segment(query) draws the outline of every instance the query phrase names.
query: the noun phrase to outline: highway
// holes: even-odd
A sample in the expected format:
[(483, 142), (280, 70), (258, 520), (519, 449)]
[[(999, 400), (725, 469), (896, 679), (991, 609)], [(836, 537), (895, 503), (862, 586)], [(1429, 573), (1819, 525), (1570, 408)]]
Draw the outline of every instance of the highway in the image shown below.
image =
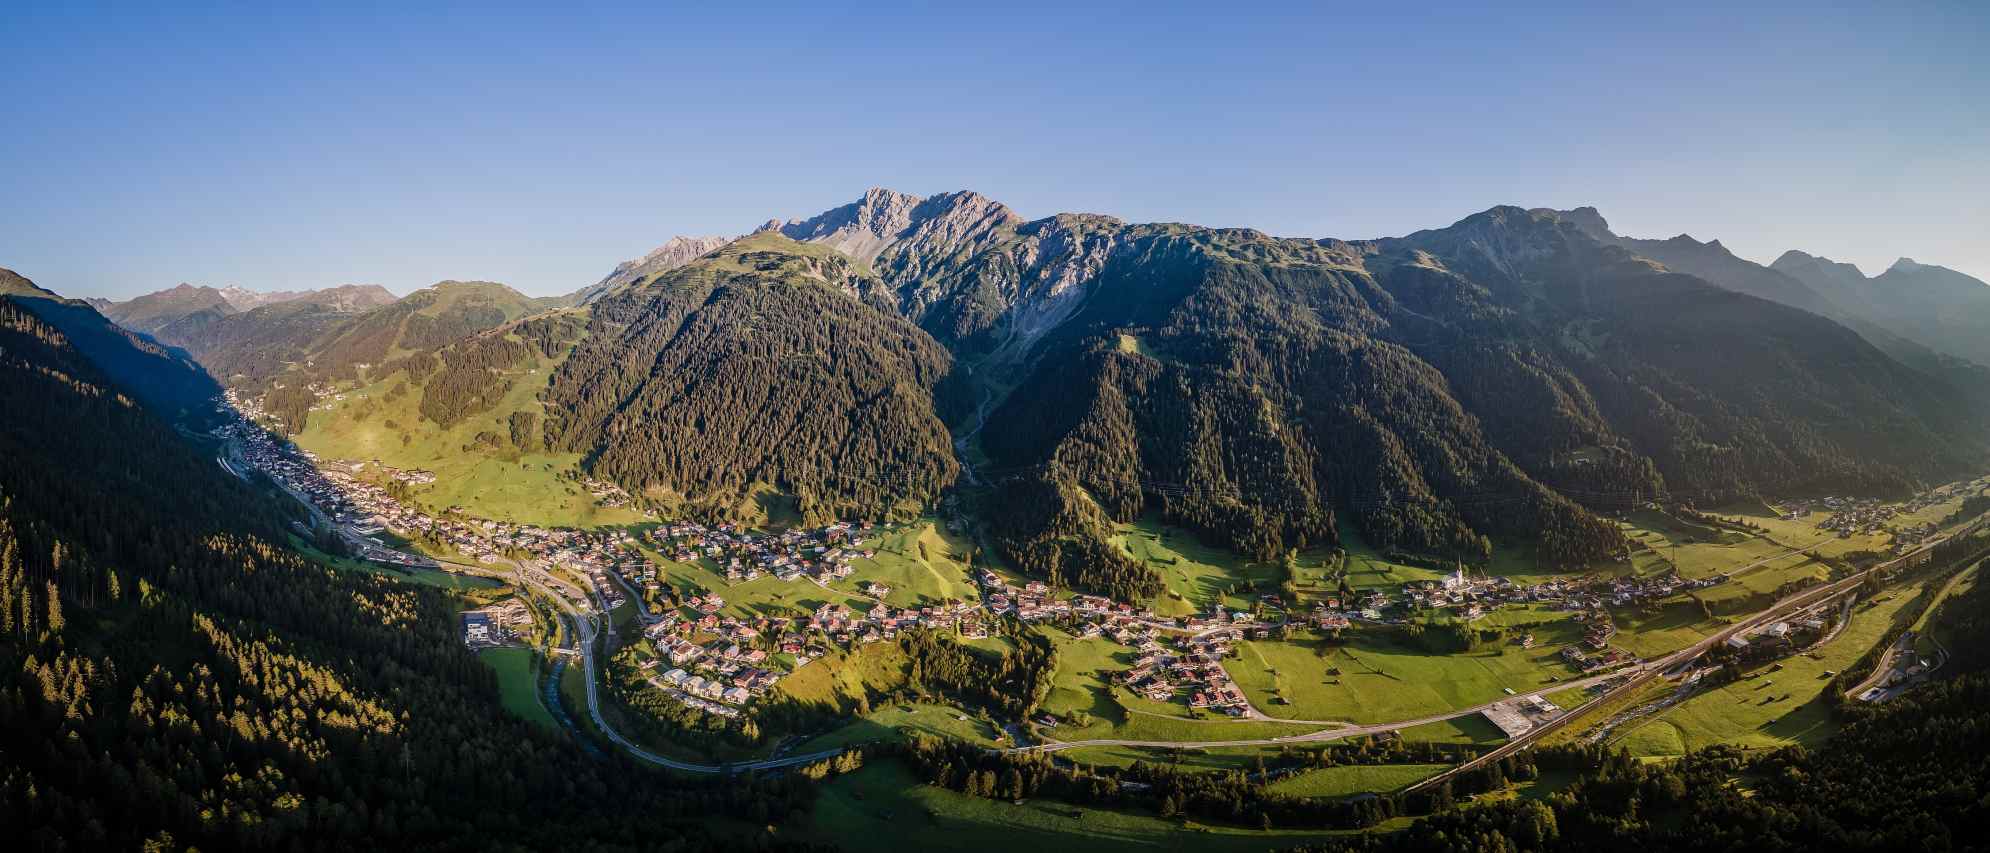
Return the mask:
[[(1918, 560), (1947, 539), (1973, 534), (1990, 520), (1985, 517), (1960, 530), (1932, 540), (1906, 554), (1835, 582), (1798, 592), (1692, 645), (1657, 659), (1606, 674), (1554, 685), (1553, 690), (1581, 689), (1621, 678), (1624, 683), (1484, 754), (1410, 786), (1408, 792), (1435, 785), (1518, 752), (1616, 698), (1632, 694), (1653, 679), (1682, 668), (1729, 639), (1853, 591), (1869, 577)], [(468, 573), (513, 580), (537, 590), (563, 610), (574, 627), (585, 678), (588, 715), (601, 735), (637, 760), (681, 772), (724, 773), (791, 767), (834, 757), (845, 750), (839, 749), (746, 762), (712, 765), (683, 761), (652, 753), (614, 729), (601, 713), (596, 655), (601, 635), (613, 632), (594, 590), (578, 588), (530, 561), (524, 564), (505, 558), (509, 573), (451, 561), (451, 565)], [(1210, 741), (1149, 741), (1122, 739), (1060, 741), (1010, 748), (1005, 752), (1051, 752), (1088, 747), (1124, 747), (1191, 749), (1320, 742), (1385, 733), (1477, 714), (1510, 698), (1417, 718), (1377, 724), (1343, 725), (1310, 733), (1269, 738)], [(284, 489), (326, 523), (331, 523), (305, 496)], [(355, 532), (338, 526), (339, 533), (357, 544), (371, 544)], [(641, 599), (624, 584), (635, 600)]]
[(1433, 786), (1531, 747), (1540, 738), (1566, 727), (1589, 712), (1616, 698), (1630, 695), (1661, 674), (1684, 666), (1732, 637), (1788, 617), (1792, 613), (1856, 590), (1868, 577), (1907, 565), (1926, 556), (1936, 547), (1952, 538), (1971, 535), (1983, 528), (1987, 519), (1979, 519), (1963, 529), (1931, 540), (1901, 556), (1835, 582), (1792, 594), (1773, 605), (1693, 645), (1647, 664), (1643, 671), (1619, 687), (1527, 732), (1496, 749), (1405, 788), (1409, 793)]

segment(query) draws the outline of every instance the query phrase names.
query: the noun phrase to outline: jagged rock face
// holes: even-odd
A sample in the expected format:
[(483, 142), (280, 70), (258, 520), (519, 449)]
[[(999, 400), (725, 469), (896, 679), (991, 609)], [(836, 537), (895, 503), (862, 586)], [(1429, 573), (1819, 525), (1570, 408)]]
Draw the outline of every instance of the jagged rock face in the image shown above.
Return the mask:
[(236, 286), (229, 286), (220, 289), (221, 296), (238, 310), (245, 311), (266, 304), (294, 299), (303, 293), (295, 291), (260, 292)]
[(597, 284), (583, 290), (574, 296), (575, 304), (588, 305), (598, 301), (610, 291), (636, 282), (651, 279), (684, 266), (699, 258), (715, 251), (730, 242), (733, 238), (717, 236), (675, 236), (640, 258), (623, 262)]
[(893, 270), (903, 277), (923, 275), (933, 261), (986, 248), (1005, 230), (1020, 224), (1022, 220), (1004, 205), (970, 191), (944, 193), (924, 198), (882, 188), (871, 188), (861, 199), (808, 219), (767, 223), (761, 231), (777, 231), (790, 239), (824, 245), (869, 265)]
[(875, 187), (856, 201), (808, 219), (767, 223), (761, 231), (776, 231), (792, 239), (828, 246), (866, 264), (895, 290), (900, 310), (944, 343), (972, 350), (1023, 350), (1074, 311), (1117, 243), (1124, 223), (1107, 216), (1063, 215), (1026, 223), (1006, 206), (971, 191), (948, 192), (924, 198)]

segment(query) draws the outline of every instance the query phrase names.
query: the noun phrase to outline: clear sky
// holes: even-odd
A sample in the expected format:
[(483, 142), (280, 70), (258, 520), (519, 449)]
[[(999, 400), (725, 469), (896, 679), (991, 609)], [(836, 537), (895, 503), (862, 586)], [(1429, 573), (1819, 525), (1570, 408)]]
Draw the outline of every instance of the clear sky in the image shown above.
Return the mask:
[(645, 5), (545, 14), (568, 4), (431, 6), (421, 13), (341, 3), (317, 13), (272, 13), (267, 6), (13, 4), (0, 21), (0, 263), (67, 295), (120, 298), (186, 281), (276, 289), (377, 282), (401, 293), (447, 278), (499, 280), (538, 296), (575, 290), (675, 234), (740, 233), (767, 219), (808, 216), (881, 185), (919, 194), (974, 188), (1033, 218), (1067, 210), (1262, 229), (1279, 235), (1366, 238), (1441, 226), (1496, 204), (1599, 207), (1620, 233), (1656, 238), (1687, 232), (1765, 263), (1789, 247), (1855, 262), (1875, 274), (1900, 255), (1990, 276), (1990, 2), (1886, 3), (1848, 11), (1731, 3), (1442, 4), (1066, 3), (1039, 6), (865, 3)]

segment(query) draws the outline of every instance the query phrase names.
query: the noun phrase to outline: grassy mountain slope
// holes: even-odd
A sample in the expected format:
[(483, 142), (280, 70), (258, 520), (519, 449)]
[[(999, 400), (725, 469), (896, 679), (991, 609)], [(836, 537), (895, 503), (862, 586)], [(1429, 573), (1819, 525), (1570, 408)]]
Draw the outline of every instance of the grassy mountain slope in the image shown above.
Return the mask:
[(597, 301), (610, 291), (651, 279), (690, 263), (724, 246), (733, 238), (711, 236), (701, 237), (676, 236), (640, 258), (623, 262), (596, 284), (563, 298), (572, 305), (589, 305)]
[(184, 283), (173, 288), (143, 295), (114, 305), (105, 315), (129, 329), (157, 336), (164, 329), (175, 325), (187, 332), (196, 331), (200, 326), (237, 311), (221, 291), (210, 287), (196, 286)]
[[(549, 309), (558, 300), (534, 299), (497, 283), (445, 281), (382, 307), (330, 319), (308, 308), (294, 308), (299, 314), (272, 316), (274, 328), (295, 334), (247, 333), (238, 346), (208, 355), (232, 375), (247, 365), (263, 370), (279, 364), (285, 368), (275, 373), (247, 373), (237, 385), (262, 394), (263, 404), (294, 433), (309, 426), (309, 408), (316, 400), (310, 386), (359, 381), (368, 369), (382, 365), (381, 376), (412, 362), (419, 368), (434, 357), (434, 352), (479, 333)], [(316, 327), (319, 331), (299, 350), (296, 344)]]
[(699, 850), (719, 846), (706, 828), (714, 815), (761, 822), (799, 808), (792, 785), (679, 782), (616, 758), (591, 759), (567, 739), (502, 712), (496, 679), (458, 640), (457, 601), (446, 592), (308, 563), (279, 545), (284, 506), (230, 476), (186, 442), (54, 325), (24, 310), (13, 294), (0, 301), (0, 399), (29, 402), (0, 421), (0, 665), (10, 674), (0, 692), (0, 823), (14, 828), (21, 849), (214, 849), (406, 846), (425, 849), (681, 846)]
[(363, 370), (364, 378), (340, 394), (322, 400), (304, 430), (293, 436), (299, 445), (331, 459), (379, 461), (396, 468), (429, 470), (439, 478), (434, 484), (410, 487), (413, 498), (436, 509), (459, 505), (472, 507), (479, 516), (538, 524), (580, 526), (632, 522), (641, 518), (630, 510), (599, 505), (577, 482), (582, 457), (576, 453), (547, 449), (544, 439), (545, 408), (539, 397), (584, 330), (585, 314), (571, 311), (536, 316), (485, 331), (430, 352), (411, 355)]

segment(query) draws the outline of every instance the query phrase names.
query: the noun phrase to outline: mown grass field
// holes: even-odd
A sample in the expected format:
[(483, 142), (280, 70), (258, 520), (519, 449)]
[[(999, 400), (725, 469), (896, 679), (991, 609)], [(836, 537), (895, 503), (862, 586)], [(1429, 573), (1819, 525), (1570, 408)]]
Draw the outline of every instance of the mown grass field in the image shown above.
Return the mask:
[[(1044, 633), (1051, 637), (1057, 648), (1057, 667), (1050, 692), (1043, 703), (1044, 710), (1066, 720), (1081, 712), (1097, 722), (1082, 726), (1073, 723), (1060, 728), (1071, 733), (1107, 731), (1126, 716), (1119, 702), (1114, 700), (1106, 675), (1113, 671), (1127, 669), (1132, 659), (1132, 652), (1105, 638), (1079, 639), (1053, 628), (1044, 628)], [(1080, 739), (1074, 735), (1065, 739)]]
[(1578, 674), (1558, 658), (1552, 641), (1527, 651), (1507, 644), (1470, 652), (1438, 655), (1392, 639), (1357, 633), (1343, 645), (1330, 645), (1320, 639), (1240, 643), (1236, 657), (1224, 665), (1255, 706), (1274, 716), (1293, 719), (1373, 723), (1407, 719), (1469, 707), (1503, 698), (1507, 687), (1522, 695), (1545, 690)]
[(1279, 564), (1250, 562), (1223, 549), (1206, 546), (1186, 531), (1165, 525), (1153, 518), (1144, 518), (1133, 524), (1120, 526), (1111, 540), (1133, 559), (1159, 572), (1166, 589), (1148, 603), (1155, 613), (1169, 617), (1207, 611), (1218, 602), (1231, 609), (1248, 609), (1255, 601), (1255, 595), (1231, 593), (1241, 585), (1274, 587), (1283, 570)]
[[(969, 796), (926, 785), (897, 762), (879, 762), (824, 784), (810, 818), (809, 837), (829, 844), (853, 838), (890, 839), (894, 849), (929, 851), (980, 851), (1018, 849), (1039, 853), (1180, 850), (1213, 851), (1255, 851), (1300, 845), (1333, 837), (1336, 833), (1216, 826), (1136, 812), (1119, 812), (1041, 800), (1018, 804)], [(1385, 824), (1392, 829), (1404, 823)]]
[(1391, 561), (1369, 545), (1344, 517), (1336, 530), (1346, 553), (1346, 567), (1348, 584), (1358, 590), (1379, 588), (1392, 592), (1400, 591), (1402, 585), (1409, 582), (1441, 579), (1446, 572), (1435, 569)]
[(854, 707), (859, 697), (888, 691), (904, 684), (908, 662), (902, 650), (893, 642), (880, 642), (848, 651), (838, 651), (793, 671), (778, 683), (775, 692), (802, 703), (834, 708)]
[(1368, 792), (1382, 793), (1395, 791), (1442, 771), (1449, 766), (1441, 764), (1391, 764), (1387, 765), (1350, 765), (1311, 770), (1280, 779), (1268, 787), (1273, 793), (1310, 798), (1338, 798)]
[[(1649, 547), (1653, 553), (1646, 560), (1670, 561), (1676, 564), (1681, 578), (1698, 579), (1721, 573), (1731, 573), (1766, 562), (1773, 566), (1787, 552), (1803, 543), (1782, 544), (1762, 537), (1698, 524), (1667, 514), (1645, 510), (1631, 513), (1623, 527), (1626, 536)], [(1799, 557), (1788, 561), (1793, 563), (1800, 561)]]
[(526, 648), (507, 647), (485, 649), (478, 653), (479, 659), (496, 672), (499, 680), (501, 702), (506, 710), (519, 717), (552, 729), (558, 729), (558, 723), (544, 706), (539, 695), (536, 653)]
[(926, 703), (890, 704), (852, 720), (838, 729), (808, 740), (795, 749), (798, 753), (808, 753), (877, 741), (900, 741), (913, 732), (992, 747), (998, 745), (997, 738), (1001, 733), (988, 723), (950, 706)]
[(1265, 738), (1318, 731), (1322, 726), (1235, 720), (1216, 713), (1196, 720), (1182, 701), (1159, 702), (1140, 697), (1108, 683), (1108, 673), (1129, 667), (1134, 652), (1105, 638), (1081, 639), (1052, 627), (1040, 629), (1058, 646), (1058, 663), (1051, 690), (1042, 708), (1066, 722), (1046, 733), (1057, 740), (1074, 741), (1108, 738), (1163, 741), (1192, 741)]
[[(728, 603), (723, 612), (736, 616), (789, 616), (808, 613), (827, 603), (842, 604), (864, 613), (876, 604), (859, 592), (865, 582), (878, 582), (892, 589), (884, 600), (894, 607), (937, 605), (949, 600), (979, 600), (978, 590), (971, 580), (966, 563), (967, 544), (944, 534), (931, 521), (922, 521), (861, 543), (876, 550), (876, 558), (853, 560), (853, 576), (820, 585), (805, 578), (786, 582), (770, 574), (738, 583), (727, 582), (721, 568), (707, 557), (685, 562), (669, 560), (646, 544), (638, 545), (646, 557), (659, 565), (663, 577), (679, 590), (717, 593)], [(922, 557), (919, 545), (927, 546)]]
[(1823, 673), (1843, 670), (1871, 649), (1891, 627), (1905, 626), (1905, 607), (1924, 590), (1926, 580), (1905, 587), (1889, 589), (1872, 601), (1855, 606), (1851, 620), (1837, 637), (1809, 654), (1800, 653), (1751, 670), (1745, 678), (1689, 699), (1637, 726), (1617, 733), (1622, 745), (1639, 756), (1670, 756), (1724, 742), (1747, 748), (1774, 748), (1793, 744), (1814, 745), (1837, 729), (1822, 695), (1831, 678)]
[(1506, 740), (1505, 734), (1481, 714), (1473, 714), (1403, 729), (1397, 732), (1405, 741), (1487, 746), (1502, 743)]
[(1946, 581), (1926, 610), (1909, 629), (1916, 634), (1916, 652), (1922, 655), (1932, 656), (1937, 652), (1937, 642), (1947, 643), (1947, 632), (1942, 625), (1934, 621), (1943, 602), (1966, 592), (1977, 583), (1983, 564), (1979, 563), (1957, 573)]
[(897, 608), (936, 604), (949, 600), (977, 600), (980, 592), (969, 576), (968, 564), (972, 547), (966, 540), (945, 535), (933, 521), (921, 521), (859, 543), (863, 547), (875, 550), (875, 558), (853, 560), (853, 576), (831, 582), (830, 587), (856, 596), (866, 582), (879, 583), (891, 588), (884, 600)]
[(1612, 614), (1619, 631), (1611, 642), (1615, 646), (1646, 659), (1652, 659), (1688, 646), (1717, 632), (1722, 626), (1722, 620), (1708, 618), (1700, 605), (1683, 596), (1665, 602), (1659, 612), (1650, 614), (1620, 609)]

